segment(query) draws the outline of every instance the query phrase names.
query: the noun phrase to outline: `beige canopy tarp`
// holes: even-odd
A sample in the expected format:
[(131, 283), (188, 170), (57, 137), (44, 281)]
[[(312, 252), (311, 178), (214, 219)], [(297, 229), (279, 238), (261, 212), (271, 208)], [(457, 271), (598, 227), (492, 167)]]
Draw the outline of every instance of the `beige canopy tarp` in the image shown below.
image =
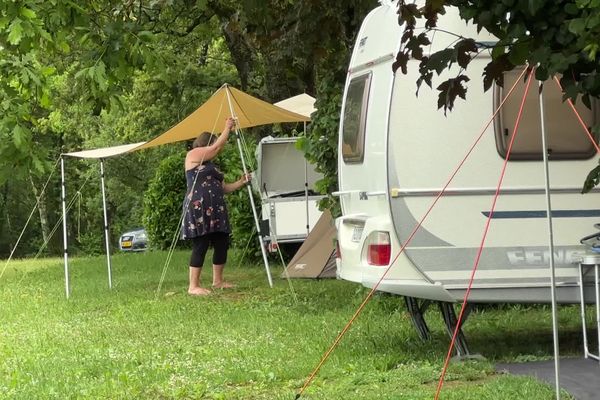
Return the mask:
[(97, 159), (102, 158), (106, 158), (126, 153), (138, 148), (148, 142), (137, 142), (139, 143), (128, 144), (109, 147), (86, 150), (76, 152), (66, 153), (65, 155), (73, 157), (84, 158), (92, 158)]
[(311, 114), (317, 110), (314, 106), (316, 99), (307, 94), (303, 93), (304, 94), (297, 95), (273, 104), (279, 107), (296, 113), (310, 118)]
[(196, 138), (201, 132), (208, 131), (217, 134), (221, 132), (226, 118), (232, 116), (237, 118), (237, 128), (242, 129), (261, 125), (277, 123), (310, 121), (310, 116), (302, 115), (268, 103), (225, 84), (219, 89), (203, 104), (195, 111), (183, 120), (164, 133), (151, 141), (68, 153), (64, 155), (82, 158), (105, 158), (156, 146)]

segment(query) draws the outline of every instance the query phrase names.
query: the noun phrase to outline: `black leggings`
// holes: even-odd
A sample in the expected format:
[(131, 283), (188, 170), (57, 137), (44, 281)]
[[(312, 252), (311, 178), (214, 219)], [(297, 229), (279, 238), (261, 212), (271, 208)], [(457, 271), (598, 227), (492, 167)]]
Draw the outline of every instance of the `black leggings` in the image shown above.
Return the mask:
[(229, 246), (229, 234), (222, 232), (214, 232), (198, 237), (192, 239), (193, 246), (189, 265), (190, 267), (201, 268), (203, 265), (206, 254), (209, 247), (211, 244), (214, 250), (213, 257), (213, 265), (224, 265), (227, 260), (227, 254)]

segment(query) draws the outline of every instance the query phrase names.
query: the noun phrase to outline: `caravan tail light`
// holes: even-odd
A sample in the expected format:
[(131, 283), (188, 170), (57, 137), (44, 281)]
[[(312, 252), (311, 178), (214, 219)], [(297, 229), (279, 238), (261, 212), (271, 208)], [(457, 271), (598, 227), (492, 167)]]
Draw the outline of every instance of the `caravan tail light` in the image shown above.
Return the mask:
[(375, 231), (370, 234), (366, 242), (367, 244), (367, 261), (369, 265), (378, 266), (385, 266), (389, 265), (391, 254), (391, 245), (389, 233), (381, 231)]

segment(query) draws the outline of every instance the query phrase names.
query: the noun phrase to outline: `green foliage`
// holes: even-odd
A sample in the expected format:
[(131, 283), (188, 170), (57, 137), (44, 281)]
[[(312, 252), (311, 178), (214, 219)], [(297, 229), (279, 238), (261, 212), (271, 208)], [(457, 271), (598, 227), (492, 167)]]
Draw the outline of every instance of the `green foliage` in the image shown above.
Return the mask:
[(590, 191), (600, 183), (600, 165), (592, 169), (588, 174), (584, 182), (583, 188), (582, 189), (582, 193), (586, 193)]
[(175, 235), (179, 228), (183, 202), (186, 190), (186, 179), (183, 170), (184, 158), (180, 153), (166, 158), (160, 162), (155, 175), (151, 180), (147, 189), (144, 194), (143, 207), (143, 220), (151, 246), (160, 249), (165, 249), (170, 247), (174, 239), (179, 240)]
[[(271, 1), (266, 3), (246, 2), (245, 7), (247, 29), (252, 43), (265, 58), (268, 98), (279, 100), (304, 91), (317, 97), (317, 113), (313, 115), (310, 129), (298, 143), (298, 147), (305, 152), (307, 158), (325, 177), (317, 183), (317, 190), (323, 194), (330, 194), (337, 189), (337, 139), (341, 99), (351, 48), (363, 18), (378, 2), (371, 0), (355, 0), (344, 2), (330, 2), (326, 4), (318, 1), (292, 2)], [(330, 196), (321, 202), (320, 208), (331, 208), (335, 216), (339, 211), (338, 200)]]
[[(268, 100), (275, 101), (303, 92), (316, 96), (322, 109), (314, 118), (315, 129), (307, 135), (308, 158), (319, 164), (327, 178), (318, 184), (321, 191), (330, 193), (336, 186), (337, 121), (340, 95), (351, 46), (363, 16), (378, 3), (374, 0), (353, 0), (345, 3), (293, 2), (169, 1), (169, 8), (161, 2), (118, 2), (95, 0), (87, 2), (25, 0), (0, 4), (0, 154), (0, 191), (8, 206), (0, 211), (0, 255), (9, 253), (35, 201), (30, 180), (41, 186), (61, 153), (87, 148), (101, 147), (147, 140), (163, 132), (185, 117), (226, 81)], [(181, 148), (165, 146), (158, 149), (105, 160), (109, 224), (112, 247), (122, 232), (142, 224), (142, 195), (159, 162)], [(240, 191), (228, 196), (233, 223), (234, 244), (245, 246), (254, 227), (247, 195)], [(97, 162), (84, 162), (67, 159), (67, 198), (71, 197), (88, 177), (91, 186), (97, 187)], [(81, 231), (87, 231), (102, 225), (99, 190), (84, 190), (81, 199)], [(59, 185), (55, 176), (50, 183), (44, 201), (50, 227), (60, 218)], [(21, 245), (27, 247), (21, 255), (33, 252), (40, 235), (36, 213)], [(224, 160), (223, 170), (241, 172), (239, 166), (230, 167)], [(69, 223), (69, 237), (75, 237), (75, 228)], [(270, 126), (260, 129), (261, 136), (270, 132)], [(58, 251), (60, 242), (52, 243), (52, 251)], [(318, 146), (322, 137), (326, 138), (327, 146)]]
[(330, 196), (338, 188), (337, 165), (338, 132), (341, 100), (343, 92), (343, 83), (337, 80), (330, 74), (327, 78), (322, 79), (319, 85), (319, 93), (316, 104), (317, 111), (309, 131), (297, 141), (297, 145), (304, 153), (309, 162), (316, 165), (316, 170), (324, 175), (323, 179), (316, 182), (316, 189), (322, 194), (328, 195), (319, 204), (320, 209), (330, 209), (334, 217), (339, 216), (341, 212), (338, 198)]
[[(178, 6), (194, 13), (204, 13), (204, 4), (191, 7), (183, 2), (172, 2), (173, 8), (145, 7), (146, 14), (132, 25), (132, 8), (115, 3), (93, 2), (86, 3), (25, 1), (20, 4), (31, 4), (40, 25), (45, 26), (52, 40), (28, 46), (23, 33), (19, 46), (4, 46), (0, 69), (0, 184), (9, 206), (0, 210), (0, 254), (9, 254), (35, 202), (30, 183), (30, 177), (40, 189), (59, 154), (64, 152), (147, 140), (165, 131), (192, 111), (224, 82), (237, 83), (237, 74), (220, 34), (220, 27), (211, 14), (201, 17), (179, 13)], [(108, 212), (112, 248), (116, 246), (119, 235), (125, 231), (142, 225), (142, 195), (160, 160), (176, 151), (173, 145), (105, 160)], [(101, 195), (97, 185), (98, 161), (86, 162), (66, 158), (67, 198), (72, 197), (87, 178), (92, 177), (81, 198), (81, 232), (102, 227)], [(50, 228), (60, 218), (59, 186), (56, 171), (44, 197)], [(14, 255), (35, 253), (41, 238), (37, 211)], [(4, 44), (5, 15), (14, 15), (16, 4), (3, 3), (0, 7), (0, 48)], [(51, 243), (51, 253), (59, 251), (60, 229)], [(69, 217), (69, 238), (77, 237), (74, 220)], [(154, 30), (152, 36), (145, 30), (150, 24)], [(104, 26), (96, 26), (97, 21), (110, 21)], [(153, 64), (152, 59), (161, 59), (160, 65)], [(112, 47), (104, 52), (105, 45), (110, 42)], [(133, 39), (132, 32), (141, 40)]]
[(105, 253), (105, 245), (103, 231), (102, 233), (96, 232), (84, 232), (77, 238), (78, 240), (77, 253), (90, 256), (93, 255), (99, 255)]
[[(595, 2), (540, 0), (524, 2), (497, 2), (492, 8), (486, 0), (428, 0), (426, 7), (420, 8), (411, 3), (401, 2), (398, 13), (400, 23), (405, 25), (406, 30), (402, 38), (403, 47), (399, 53), (394, 68), (405, 70), (409, 54), (420, 62), (421, 79), (431, 87), (433, 72), (439, 74), (457, 62), (461, 68), (456, 77), (451, 78), (438, 87), (440, 108), (451, 110), (457, 96), (464, 97), (465, 90), (456, 91), (454, 82), (466, 79), (465, 73), (471, 60), (487, 48), (491, 51), (492, 58), (484, 73), (484, 79), (486, 90), (495, 82), (502, 85), (503, 73), (523, 64), (539, 67), (535, 77), (543, 81), (553, 76), (562, 76), (561, 82), (568, 96), (575, 100), (578, 95), (591, 95), (597, 98), (600, 94), (600, 80), (597, 76), (600, 66), (596, 58), (597, 44), (600, 37), (600, 5)], [(458, 7), (462, 18), (475, 24), (479, 30), (485, 29), (498, 38), (497, 44), (477, 43), (471, 38), (460, 38), (449, 47), (428, 56), (416, 52), (427, 46), (437, 29), (437, 18), (444, 13), (447, 7)], [(424, 19), (428, 30), (424, 32), (414, 30), (418, 19)], [(589, 79), (592, 73), (594, 84), (583, 85)]]
[[(316, 165), (316, 169), (324, 174), (324, 178), (317, 183), (317, 189), (320, 193), (329, 195), (337, 189), (337, 139), (341, 99), (351, 48), (363, 18), (378, 3), (373, 0), (358, 0), (324, 3), (319, 1), (283, 2), (274, 0), (266, 2), (243, 2), (244, 7), (240, 22), (248, 33), (247, 42), (262, 58), (265, 78), (266, 98), (276, 101), (305, 91), (317, 98), (317, 113), (313, 115), (310, 130), (299, 140), (298, 145), (310, 162)], [(330, 208), (336, 216), (339, 212), (339, 205), (336, 198), (329, 196), (320, 203), (320, 208)]]

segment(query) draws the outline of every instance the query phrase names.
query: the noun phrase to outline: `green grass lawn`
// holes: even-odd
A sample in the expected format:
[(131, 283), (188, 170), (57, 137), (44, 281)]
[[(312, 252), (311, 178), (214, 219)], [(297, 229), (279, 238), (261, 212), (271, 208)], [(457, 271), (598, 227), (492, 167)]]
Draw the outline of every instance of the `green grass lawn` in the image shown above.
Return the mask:
[[(332, 280), (292, 280), (294, 296), (287, 281), (280, 279), (281, 266), (272, 265), (275, 287), (269, 289), (262, 265), (241, 265), (233, 252), (225, 277), (239, 285), (236, 289), (219, 292), (203, 299), (186, 295), (188, 252), (175, 252), (159, 296), (154, 298), (167, 253), (149, 252), (140, 254), (118, 254), (113, 257), (113, 291), (108, 290), (104, 257), (71, 259), (71, 299), (65, 300), (62, 259), (12, 261), (0, 283), (0, 399), (293, 399), (299, 388), (368, 292), (354, 283)], [(372, 299), (302, 398), (307, 399), (432, 399), (449, 342), (435, 306), (426, 314), (434, 338), (425, 344), (418, 339), (400, 297), (379, 294)], [(553, 389), (532, 379), (494, 373), (494, 361), (550, 358), (552, 353), (551, 316), (548, 307), (502, 307), (475, 310), (464, 329), (473, 351), (483, 354), (489, 361), (452, 363), (442, 393), (441, 399), (553, 399)], [(561, 354), (580, 354), (578, 307), (560, 307)], [(204, 281), (209, 283), (210, 271), (206, 268)]]

